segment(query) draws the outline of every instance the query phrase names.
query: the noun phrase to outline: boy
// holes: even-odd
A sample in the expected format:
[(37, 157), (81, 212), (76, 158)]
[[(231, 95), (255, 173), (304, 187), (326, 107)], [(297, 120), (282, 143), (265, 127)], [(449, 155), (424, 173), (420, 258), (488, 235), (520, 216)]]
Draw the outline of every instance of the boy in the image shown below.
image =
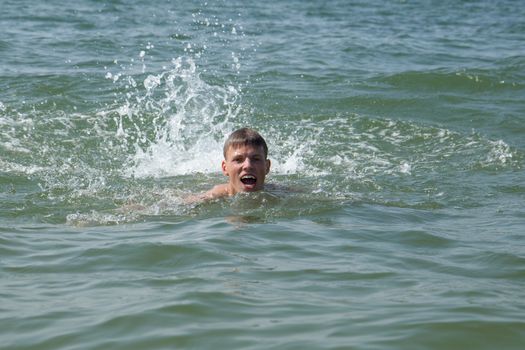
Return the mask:
[(248, 128), (242, 128), (233, 132), (226, 140), (223, 149), (224, 160), (221, 165), (223, 174), (229, 178), (228, 183), (217, 185), (210, 190), (189, 200), (201, 200), (214, 199), (228, 196), (232, 196), (240, 192), (255, 192), (263, 189), (266, 175), (269, 173), (271, 163), (267, 157), (268, 153), (268, 148), (266, 143), (262, 136), (255, 130)]

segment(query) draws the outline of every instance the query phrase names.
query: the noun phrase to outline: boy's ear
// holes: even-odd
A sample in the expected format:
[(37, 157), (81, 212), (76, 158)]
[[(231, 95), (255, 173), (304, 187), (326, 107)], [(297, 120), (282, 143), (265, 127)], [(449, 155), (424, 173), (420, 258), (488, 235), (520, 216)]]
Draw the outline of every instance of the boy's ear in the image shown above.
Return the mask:
[(266, 161), (266, 174), (268, 174), (270, 170), (271, 164), (271, 162), (268, 158)]
[(224, 159), (221, 164), (222, 171), (225, 176), (229, 176), (226, 166), (226, 162)]

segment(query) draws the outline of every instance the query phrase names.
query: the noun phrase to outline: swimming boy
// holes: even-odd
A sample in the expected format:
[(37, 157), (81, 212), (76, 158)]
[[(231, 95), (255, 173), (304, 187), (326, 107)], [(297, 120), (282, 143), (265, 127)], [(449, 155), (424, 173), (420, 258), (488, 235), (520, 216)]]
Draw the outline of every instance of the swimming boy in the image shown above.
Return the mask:
[(227, 183), (214, 186), (212, 189), (189, 200), (203, 200), (220, 198), (234, 195), (241, 192), (255, 192), (263, 189), (265, 184), (265, 177), (269, 172), (271, 163), (268, 157), (268, 147), (263, 137), (255, 130), (248, 128), (242, 128), (233, 132), (226, 140), (223, 149), (224, 159), (221, 164), (223, 174), (229, 178)]

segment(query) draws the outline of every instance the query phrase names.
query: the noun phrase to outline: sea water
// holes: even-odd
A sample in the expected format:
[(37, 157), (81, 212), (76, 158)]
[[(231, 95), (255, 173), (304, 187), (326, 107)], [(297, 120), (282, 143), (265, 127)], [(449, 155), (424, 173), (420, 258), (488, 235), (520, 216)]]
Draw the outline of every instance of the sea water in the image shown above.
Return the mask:
[[(523, 349), (525, 342), (525, 21), (525, 8), (515, 1), (198, 1), (1, 1), (0, 18), (0, 349)], [(220, 171), (224, 138), (242, 125), (255, 128), (267, 139), (272, 167), (267, 181), (287, 189), (248, 194), (206, 203), (189, 204), (183, 199), (227, 180)]]

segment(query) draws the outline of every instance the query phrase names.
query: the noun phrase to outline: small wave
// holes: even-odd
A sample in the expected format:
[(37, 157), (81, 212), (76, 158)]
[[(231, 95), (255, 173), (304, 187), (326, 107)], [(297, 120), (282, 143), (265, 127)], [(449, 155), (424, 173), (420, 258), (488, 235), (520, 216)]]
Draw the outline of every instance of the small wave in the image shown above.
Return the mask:
[(439, 69), (439, 70), (421, 72), (417, 71), (411, 71), (399, 73), (378, 78), (374, 78), (377, 82), (389, 84), (397, 88), (419, 91), (419, 92), (426, 91), (461, 92), (474, 92), (489, 91), (505, 89), (521, 89), (520, 80), (508, 75), (505, 71), (495, 73), (491, 70), (474, 69), (470, 70), (452, 71)]
[(66, 215), (66, 223), (69, 225), (82, 227), (87, 226), (112, 225), (120, 224), (137, 220), (138, 216), (134, 215), (129, 215), (106, 213), (102, 213), (93, 211), (90, 213), (74, 213)]

